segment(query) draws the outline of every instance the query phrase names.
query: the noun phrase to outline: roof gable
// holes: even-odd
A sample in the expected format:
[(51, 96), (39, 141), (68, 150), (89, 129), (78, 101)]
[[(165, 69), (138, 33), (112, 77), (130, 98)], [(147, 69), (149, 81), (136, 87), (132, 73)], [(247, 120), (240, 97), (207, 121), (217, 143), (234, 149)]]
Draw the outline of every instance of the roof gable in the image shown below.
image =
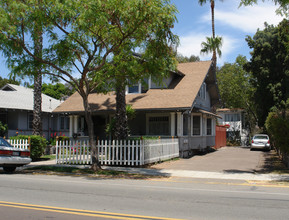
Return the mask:
[[(135, 110), (174, 109), (191, 109), (199, 91), (202, 85), (212, 68), (212, 61), (203, 61), (199, 62), (183, 63), (178, 65), (177, 69), (179, 73), (179, 80), (170, 85), (168, 89), (149, 89), (146, 93), (138, 94), (128, 94), (126, 97), (127, 104), (131, 104)], [(115, 96), (113, 92), (106, 94), (90, 94), (88, 98), (91, 107), (93, 111), (100, 111), (115, 110), (116, 103), (115, 100)], [(84, 111), (82, 99), (78, 92), (69, 97), (67, 100), (54, 110), (54, 112), (80, 112)]]
[[(34, 98), (33, 89), (28, 88), (11, 84), (6, 84), (8, 85), (3, 86), (0, 91), (0, 108), (7, 109), (32, 110), (31, 111), (33, 110), (33, 104)], [(42, 94), (42, 111), (45, 112), (52, 112), (57, 106), (61, 104), (61, 101), (58, 100), (44, 94)]]
[(12, 84), (11, 85), (7, 84), (5, 85), (0, 89), (3, 91), (16, 91), (16, 89), (12, 87), (14, 86), (11, 86)]

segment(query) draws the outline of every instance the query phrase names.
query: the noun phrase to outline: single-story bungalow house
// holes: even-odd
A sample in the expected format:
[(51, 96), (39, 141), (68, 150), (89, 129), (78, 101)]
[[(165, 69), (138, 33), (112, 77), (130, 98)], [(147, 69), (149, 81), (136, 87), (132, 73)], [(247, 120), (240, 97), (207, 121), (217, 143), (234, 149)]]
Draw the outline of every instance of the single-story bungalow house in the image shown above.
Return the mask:
[[(181, 156), (187, 156), (195, 149), (202, 150), (209, 146), (214, 146), (215, 142), (215, 128), (217, 115), (212, 111), (219, 102), (219, 94), (214, 69), (211, 61), (204, 61), (200, 62), (195, 62), (178, 64), (177, 71), (170, 74), (160, 85), (153, 82), (150, 78), (146, 80), (146, 85), (138, 84), (127, 88), (126, 102), (131, 105), (136, 112), (136, 116), (133, 120), (129, 121), (130, 133), (131, 136), (171, 136), (179, 138)], [(95, 131), (95, 135), (100, 139), (107, 139), (105, 128), (110, 121), (114, 114), (116, 104), (114, 92), (106, 94), (100, 94), (94, 93), (89, 95), (89, 103), (93, 113), (93, 118)], [(63, 114), (69, 114), (70, 120), (70, 126), (69, 136), (87, 136), (88, 132), (85, 124), (83, 103), (81, 96), (77, 93), (75, 93), (55, 109), (52, 113)]]
[(248, 144), (249, 138), (249, 130), (246, 128), (245, 123), (245, 111), (244, 109), (236, 108), (232, 109), (226, 108), (222, 108), (224, 109), (218, 109), (216, 113), (222, 117), (218, 119), (218, 123), (221, 125), (229, 125), (226, 132), (227, 134), (227, 139), (230, 140), (236, 140), (240, 141), (240, 145), (245, 146)]
[[(8, 125), (8, 132), (5, 136), (9, 138), (18, 134), (28, 135), (32, 134), (33, 107), (33, 89), (28, 88), (21, 86), (11, 84), (7, 84), (0, 89), (0, 121), (3, 123)], [(42, 94), (42, 112), (43, 134), (47, 139), (49, 139), (56, 134), (57, 135), (61, 134), (62, 135), (68, 135), (69, 127), (69, 119), (67, 115), (55, 113), (51, 112), (62, 102), (58, 100), (44, 94)]]

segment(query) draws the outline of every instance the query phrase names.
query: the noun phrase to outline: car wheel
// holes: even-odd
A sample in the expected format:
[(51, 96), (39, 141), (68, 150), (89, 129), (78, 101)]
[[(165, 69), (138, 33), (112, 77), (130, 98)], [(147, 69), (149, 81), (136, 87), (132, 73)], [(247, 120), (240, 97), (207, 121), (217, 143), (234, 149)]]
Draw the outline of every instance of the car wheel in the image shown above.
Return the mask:
[(3, 170), (7, 173), (11, 173), (15, 171), (16, 169), (16, 167), (12, 167), (8, 166), (10, 167), (3, 167)]

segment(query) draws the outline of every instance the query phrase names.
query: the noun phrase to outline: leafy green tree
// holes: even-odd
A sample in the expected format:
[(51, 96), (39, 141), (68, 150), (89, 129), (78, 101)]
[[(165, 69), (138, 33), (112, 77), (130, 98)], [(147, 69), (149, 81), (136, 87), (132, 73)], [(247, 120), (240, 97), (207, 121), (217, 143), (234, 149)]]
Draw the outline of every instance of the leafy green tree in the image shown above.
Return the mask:
[(0, 120), (0, 137), (4, 137), (8, 129), (8, 128), (7, 124), (3, 124)]
[(0, 88), (1, 88), (7, 84), (21, 85), (20, 84), (20, 82), (18, 80), (10, 78), (11, 79), (2, 78), (0, 75)]
[(61, 99), (65, 99), (70, 96), (75, 92), (74, 90), (69, 88), (68, 85), (65, 85), (61, 83), (51, 84), (50, 82), (49, 84), (45, 83), (42, 86), (42, 93), (52, 97), (59, 100)]
[(255, 89), (251, 83), (252, 77), (250, 73), (244, 70), (244, 66), (247, 62), (246, 57), (240, 55), (236, 58), (235, 63), (225, 63), (217, 72), (217, 76), (218, 86), (220, 93), (221, 98), (224, 105), (224, 107), (231, 108), (240, 108), (245, 109), (248, 117), (246, 121), (249, 123), (249, 128), (253, 129), (257, 121), (255, 105), (253, 101), (253, 97)]
[[(277, 11), (278, 14), (283, 14), (288, 17), (289, 15), (289, 4), (288, 0), (269, 0), (272, 1), (276, 4), (274, 5), (278, 5), (280, 6), (278, 10)], [(245, 5), (245, 6), (250, 5), (257, 4), (258, 0), (241, 0), (240, 5), (240, 6)], [(262, 0), (263, 2), (266, 0)]]
[(177, 54), (176, 58), (179, 63), (195, 62), (200, 61), (200, 60), (199, 56), (191, 55), (190, 57), (184, 56), (181, 54)]
[(289, 100), (289, 25), (288, 20), (285, 19), (276, 27), (266, 24), (264, 30), (258, 30), (253, 37), (248, 36), (246, 40), (250, 48), (252, 49), (251, 54), (252, 57), (246, 66), (246, 70), (251, 72), (253, 77), (252, 84), (256, 89), (254, 97), (257, 109), (257, 113), (259, 118), (259, 125), (263, 126), (269, 112), (275, 109), (285, 109)]
[[(132, 81), (136, 81), (149, 73), (156, 73), (156, 78), (164, 76), (168, 69), (173, 68), (175, 64), (171, 48), (177, 41), (176, 36), (172, 34), (171, 29), (176, 19), (176, 7), (166, 0), (141, 1), (137, 0), (109, 0), (105, 1), (91, 0), (75, 0), (71, 5), (71, 1), (43, 0), (40, 7), (34, 7), (40, 3), (36, 0), (23, 1), (19, 0), (5, 0), (0, 2), (0, 45), (14, 71), (25, 73), (34, 71), (35, 62), (41, 65), (42, 73), (58, 78), (72, 85), (82, 98), (88, 130), (90, 144), (92, 148), (92, 169), (96, 170), (100, 168), (92, 118), (92, 109), (88, 102), (88, 95), (110, 81), (122, 97), (118, 101), (118, 103), (125, 103), (124, 89), (128, 79)], [(42, 33), (46, 36), (45, 45), (41, 54), (33, 53), (31, 42), (34, 29), (34, 19), (40, 19), (42, 26)], [(142, 50), (143, 58), (139, 59), (132, 55), (136, 51)], [(124, 113), (122, 104), (120, 112)], [(21, 56), (21, 62), (18, 61)], [(76, 74), (78, 79), (75, 79)]]

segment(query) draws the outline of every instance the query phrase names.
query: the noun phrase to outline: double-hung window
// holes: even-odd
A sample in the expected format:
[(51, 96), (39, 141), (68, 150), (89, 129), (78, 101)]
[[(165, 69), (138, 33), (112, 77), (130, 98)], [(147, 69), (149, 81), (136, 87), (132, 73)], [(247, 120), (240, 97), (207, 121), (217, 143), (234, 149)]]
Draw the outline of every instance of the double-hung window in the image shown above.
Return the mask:
[(206, 125), (207, 135), (212, 135), (212, 119), (211, 118), (207, 118), (207, 125), (206, 123), (207, 127)]
[(197, 115), (193, 115), (192, 130), (192, 135), (197, 136), (201, 135), (201, 116)]

